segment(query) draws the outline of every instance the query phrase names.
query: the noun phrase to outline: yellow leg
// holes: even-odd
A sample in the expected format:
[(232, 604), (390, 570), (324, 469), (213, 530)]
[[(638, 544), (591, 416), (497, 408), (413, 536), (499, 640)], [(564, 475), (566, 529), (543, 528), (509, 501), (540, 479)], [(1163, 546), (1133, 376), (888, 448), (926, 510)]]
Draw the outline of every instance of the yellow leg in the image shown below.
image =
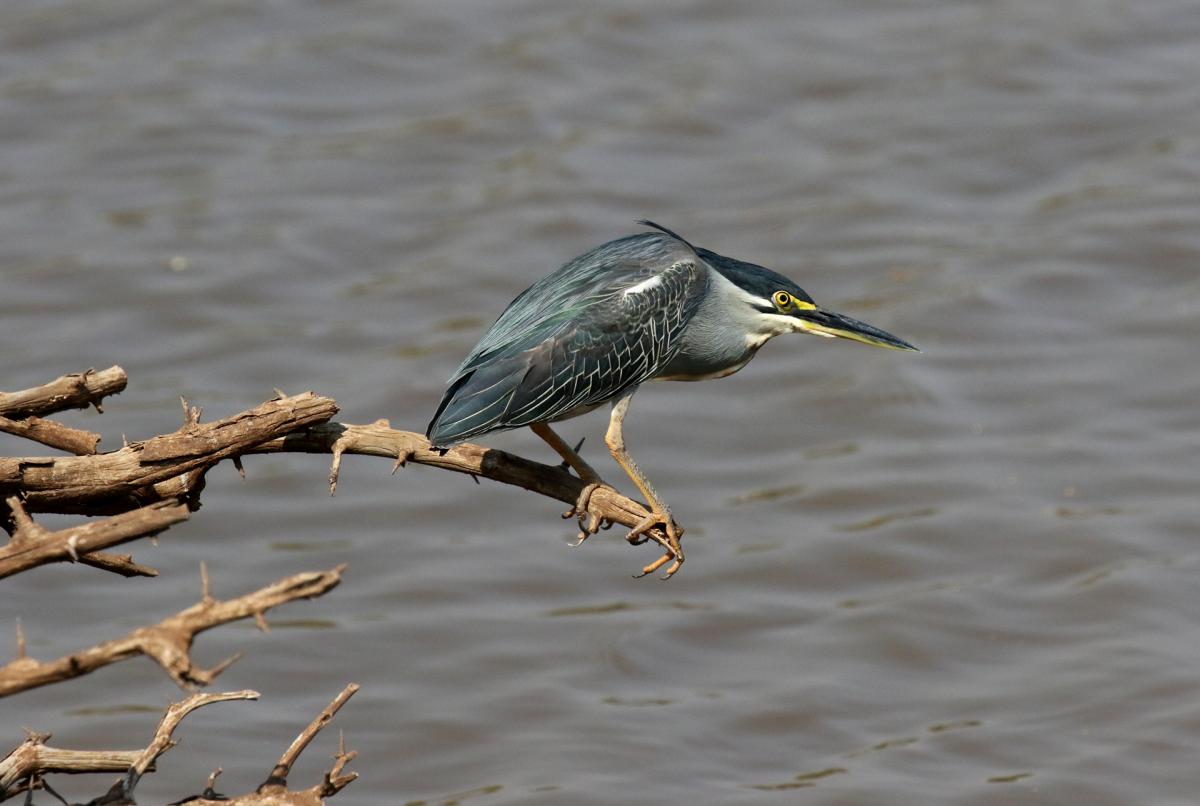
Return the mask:
[(531, 430), (541, 438), (577, 473), (582, 480), (589, 483), (600, 481), (600, 477), (593, 468), (552, 429), (548, 423), (535, 423), (530, 426)]
[[(605, 440), (612, 455), (645, 497), (652, 511), (630, 531), (626, 538), (631, 542), (640, 542), (638, 538), (652, 537), (664, 547), (664, 555), (643, 569), (642, 576), (652, 573), (668, 562), (672, 562), (663, 578), (669, 578), (677, 572), (684, 561), (684, 557), (679, 540), (684, 530), (676, 524), (669, 509), (660, 498), (645, 475), (636, 464), (626, 449), (622, 431), (624, 418), (627, 412), (633, 392), (629, 392), (614, 403)], [(657, 524), (663, 524), (666, 539), (654, 538), (651, 531)]]
[(579, 545), (591, 535), (596, 533), (603, 524), (599, 514), (590, 510), (591, 495), (604, 484), (599, 474), (546, 423), (535, 423), (530, 426), (531, 430), (547, 443), (577, 474), (585, 485), (578, 498), (574, 507), (563, 514), (564, 519), (576, 517), (581, 528), (575, 546)]

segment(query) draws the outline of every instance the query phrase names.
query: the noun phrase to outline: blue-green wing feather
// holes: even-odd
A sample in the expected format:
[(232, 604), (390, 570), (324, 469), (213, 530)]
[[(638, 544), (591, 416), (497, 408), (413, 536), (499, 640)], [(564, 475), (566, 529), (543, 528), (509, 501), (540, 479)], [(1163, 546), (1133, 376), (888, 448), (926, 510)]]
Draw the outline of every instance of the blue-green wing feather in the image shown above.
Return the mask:
[[(490, 431), (555, 420), (608, 401), (651, 377), (676, 354), (679, 334), (694, 314), (708, 282), (708, 270), (686, 243), (660, 233), (646, 233), (610, 242), (573, 261), (518, 296), (483, 337), (457, 371), (427, 432), (435, 445), (444, 446)], [(643, 283), (637, 293), (625, 292)]]

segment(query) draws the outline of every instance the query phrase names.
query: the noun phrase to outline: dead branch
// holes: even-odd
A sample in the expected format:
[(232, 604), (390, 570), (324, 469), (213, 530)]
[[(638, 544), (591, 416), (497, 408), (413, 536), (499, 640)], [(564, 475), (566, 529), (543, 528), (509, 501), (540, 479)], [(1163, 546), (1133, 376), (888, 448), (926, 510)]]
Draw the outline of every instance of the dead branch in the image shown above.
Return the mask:
[[(185, 422), (179, 431), (129, 445), (118, 451), (93, 456), (0, 459), (0, 495), (21, 492), (29, 512), (120, 512), (151, 501), (183, 498), (196, 509), (205, 471), (222, 459), (231, 458), (238, 465), (244, 454), (284, 452), (328, 453), (333, 456), (330, 478), (331, 490), (335, 490), (343, 454), (375, 455), (395, 459), (394, 470), (409, 461), (514, 485), (573, 505), (584, 484), (560, 466), (544, 464), (480, 445), (462, 444), (445, 451), (434, 450), (420, 433), (392, 430), (384, 420), (366, 426), (327, 422), (338, 409), (334, 400), (306, 393), (272, 400), (246, 412), (213, 423), (199, 424), (199, 412), (184, 404)], [(633, 527), (649, 514), (647, 507), (607, 487), (600, 487), (591, 498), (592, 507), (603, 520)], [(653, 541), (665, 545), (666, 537), (659, 528), (649, 534)]]
[(333, 756), (334, 764), (318, 783), (305, 790), (288, 790), (286, 779), (291, 766), (316, 735), (333, 717), (341, 707), (360, 687), (352, 682), (322, 711), (296, 739), (280, 759), (270, 776), (255, 792), (231, 798), (218, 795), (213, 789), (213, 782), (219, 770), (210, 777), (205, 791), (200, 798), (183, 801), (192, 806), (322, 806), (325, 798), (330, 797), (358, 778), (358, 773), (343, 774), (346, 765), (356, 757), (357, 752), (345, 750), (344, 737), (340, 737), (338, 752)]
[[(255, 794), (263, 798), (274, 796), (291, 796), (295, 803), (308, 802), (294, 800), (297, 795), (309, 794), (315, 804), (320, 802), (320, 798), (333, 795), (357, 778), (357, 773), (341, 776), (342, 769), (356, 754), (345, 752), (344, 743), (340, 743), (339, 753), (335, 757), (335, 765), (321, 783), (302, 793), (288, 793), (287, 778), (295, 761), (316, 736), (333, 718), (340, 709), (360, 688), (358, 684), (350, 683), (338, 694), (296, 738), (280, 758), (265, 782), (258, 787)], [(245, 800), (238, 798), (241, 803), (271, 803), (266, 800)]]
[(23, 419), (11, 419), (0, 415), (0, 431), (32, 440), (48, 446), (77, 455), (87, 455), (94, 454), (101, 439), (99, 434), (69, 427), (53, 421), (31, 415)]
[[(432, 448), (428, 440), (420, 433), (392, 430), (385, 419), (369, 425), (355, 425), (332, 422), (323, 423), (256, 446), (245, 453), (303, 452), (333, 454), (330, 478), (331, 491), (335, 491), (342, 454), (370, 455), (394, 459), (393, 471), (409, 462), (485, 478), (520, 487), (573, 505), (584, 487), (583, 482), (560, 466), (546, 465), (502, 451), (468, 443), (460, 444), (443, 452)], [(591, 499), (592, 506), (604, 520), (632, 527), (642, 521), (650, 512), (644, 505), (617, 492), (611, 488), (602, 486), (596, 490)], [(665, 539), (665, 534), (656, 528), (651, 536), (657, 543)]]
[(78, 750), (55, 748), (44, 743), (50, 739), (49, 734), (31, 734), (6, 757), (0, 761), (0, 801), (28, 788), (27, 782), (50, 773), (77, 774), (123, 772), (139, 759), (142, 750), (114, 751), (104, 751)]
[(95, 406), (99, 411), (102, 398), (125, 390), (128, 376), (120, 366), (114, 366), (100, 371), (90, 369), (84, 372), (65, 375), (44, 385), (12, 393), (0, 392), (0, 416), (19, 419), (34, 415), (42, 415), (65, 410)]
[(154, 738), (130, 767), (124, 779), (113, 787), (120, 787), (120, 791), (129, 804), (133, 804), (132, 792), (137, 783), (159, 756), (174, 746), (175, 742), (171, 738), (174, 731), (183, 718), (196, 709), (212, 703), (233, 700), (258, 699), (260, 693), (251, 690), (208, 694), (195, 694), (184, 701), (170, 705), (157, 727)]
[(185, 422), (178, 431), (128, 445), (120, 450), (91, 456), (20, 458), (0, 458), (0, 496), (21, 495), (28, 512), (117, 513), (159, 500), (186, 499), (195, 510), (205, 471), (218, 462), (248, 452), (253, 446), (330, 419), (338, 410), (334, 400), (307, 393), (268, 401), (248, 411), (212, 423), (200, 424), (198, 410), (185, 407)]
[(99, 555), (93, 552), (142, 537), (157, 534), (172, 525), (189, 518), (188, 508), (182, 504), (161, 502), (105, 519), (51, 532), (33, 521), (16, 496), (7, 500), (16, 527), (7, 545), (0, 547), (0, 579), (47, 563), (67, 561), (84, 563), (126, 575), (155, 575), (155, 571), (133, 563), (130, 558), (113, 555)]
[(183, 688), (188, 689), (209, 684), (240, 656), (240, 652), (208, 670), (196, 665), (189, 654), (196, 635), (219, 625), (251, 617), (264, 624), (263, 615), (266, 611), (290, 601), (320, 596), (339, 585), (345, 565), (327, 571), (302, 573), (287, 577), (261, 589), (233, 599), (222, 601), (212, 598), (208, 588), (207, 573), (202, 570), (203, 592), (200, 602), (151, 626), (139, 628), (120, 638), (99, 644), (53, 661), (42, 662), (22, 655), (0, 668), (0, 698), (40, 686), (75, 678), (127, 658), (144, 655), (155, 661)]
[[(104, 796), (91, 800), (89, 806), (133, 806), (134, 789), (160, 756), (176, 744), (172, 734), (184, 718), (196, 709), (215, 702), (259, 698), (257, 691), (244, 691), (194, 695), (169, 707), (160, 721), (150, 744), (142, 750), (122, 751), (97, 751), (63, 750), (46, 746), (49, 735), (32, 735), (0, 762), (0, 800), (43, 785), (42, 777), (51, 773), (74, 773), (125, 772)], [(314, 719), (285, 752), (267, 780), (254, 792), (229, 799), (214, 791), (215, 781), (221, 770), (217, 769), (209, 776), (203, 795), (179, 801), (197, 806), (318, 806), (359, 777), (357, 773), (344, 773), (345, 767), (357, 754), (347, 750), (341, 738), (332, 768), (318, 782), (308, 789), (292, 791), (287, 788), (286, 778), (297, 757), (360, 687), (352, 682)]]
[(13, 393), (0, 392), (0, 431), (25, 438), (77, 455), (95, 454), (101, 436), (92, 432), (73, 428), (36, 416), (74, 408), (84, 408), (93, 404), (99, 412), (102, 398), (121, 391), (126, 387), (127, 377), (121, 367), (115, 366), (99, 372), (90, 369), (85, 372), (66, 375), (41, 386)]
[(296, 738), (279, 759), (265, 783), (258, 788), (261, 793), (266, 787), (281, 786), (286, 790), (286, 781), (292, 767), (299, 756), (315, 737), (333, 718), (340, 709), (360, 688), (358, 684), (350, 683), (339, 694)]
[(143, 775), (153, 768), (155, 760), (176, 744), (170, 736), (184, 717), (197, 708), (216, 702), (232, 700), (258, 699), (259, 693), (249, 690), (234, 692), (194, 695), (183, 701), (169, 706), (161, 719), (151, 743), (145, 749), (122, 751), (66, 750), (47, 746), (48, 734), (32, 734), (0, 762), (0, 800), (36, 787), (44, 775), (52, 773), (84, 774), (89, 773), (124, 772), (124, 776), (106, 794), (92, 802), (107, 804), (132, 804), (132, 790)]

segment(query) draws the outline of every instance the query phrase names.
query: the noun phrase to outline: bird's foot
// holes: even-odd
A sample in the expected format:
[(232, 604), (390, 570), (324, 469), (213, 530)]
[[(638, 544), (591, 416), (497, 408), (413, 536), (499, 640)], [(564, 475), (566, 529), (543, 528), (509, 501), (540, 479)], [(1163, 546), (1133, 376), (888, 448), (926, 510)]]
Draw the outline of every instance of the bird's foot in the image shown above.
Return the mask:
[(611, 521), (607, 521), (597, 512), (591, 508), (591, 498), (597, 489), (608, 486), (602, 480), (586, 484), (573, 507), (562, 514), (563, 519), (576, 518), (580, 528), (574, 547), (578, 547), (591, 535), (597, 533), (599, 529), (611, 527)]
[[(680, 542), (685, 530), (677, 524), (669, 510), (651, 512), (627, 534), (626, 538), (632, 545), (640, 545), (648, 540), (655, 540), (664, 550), (664, 555), (645, 567), (635, 578), (640, 578), (653, 573), (669, 562), (672, 563), (661, 578), (665, 580), (671, 578), (681, 567), (685, 559)], [(654, 531), (654, 526), (663, 525), (662, 533)]]

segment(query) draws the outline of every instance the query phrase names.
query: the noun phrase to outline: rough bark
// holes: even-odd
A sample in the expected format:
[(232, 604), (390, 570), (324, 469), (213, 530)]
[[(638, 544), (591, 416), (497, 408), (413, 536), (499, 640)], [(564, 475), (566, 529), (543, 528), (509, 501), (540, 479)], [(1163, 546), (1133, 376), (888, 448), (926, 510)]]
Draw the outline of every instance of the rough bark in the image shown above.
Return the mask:
[[(288, 452), (331, 454), (330, 489), (335, 493), (341, 460), (346, 453), (394, 458), (393, 471), (409, 462), (515, 485), (574, 506), (585, 484), (561, 466), (543, 464), (479, 445), (466, 444), (435, 451), (422, 434), (391, 429), (385, 420), (365, 426), (330, 422), (339, 409), (334, 400), (309, 393), (278, 397), (239, 414), (211, 423), (200, 423), (200, 412), (183, 401), (184, 422), (180, 430), (96, 455), (99, 436), (40, 418), (65, 408), (99, 406), (103, 397), (125, 388), (125, 372), (114, 368), (65, 376), (35, 389), (0, 394), (0, 429), (77, 455), (58, 457), (0, 458), (0, 523), (12, 537), (0, 550), (0, 578), (49, 562), (71, 560), (130, 575), (155, 573), (128, 558), (104, 553), (104, 548), (161, 531), (197, 509), (206, 471), (226, 458), (240, 470), (243, 455)], [(212, 598), (204, 566), (201, 602), (158, 623), (51, 662), (28, 659), (19, 623), (17, 659), (0, 668), (0, 697), (45, 684), (67, 680), (137, 654), (152, 658), (184, 689), (208, 684), (239, 656), (206, 670), (193, 662), (189, 653), (197, 633), (251, 615), (266, 630), (265, 611), (284, 602), (321, 595), (339, 584), (344, 565), (326, 572), (294, 575), (255, 592), (223, 602)], [(253, 691), (197, 696), (171, 707), (149, 746), (143, 751), (72, 751), (48, 747), (45, 737), (31, 736), (0, 763), (0, 800), (16, 792), (45, 786), (45, 773), (125, 770), (125, 776), (90, 806), (132, 804), (134, 787), (156, 758), (173, 745), (171, 734), (190, 710), (215, 701), (256, 697)], [(340, 746), (333, 765), (320, 782), (305, 790), (288, 790), (287, 778), (298, 756), (358, 688), (352, 683), (297, 737), (256, 792), (229, 799), (214, 792), (215, 771), (202, 795), (187, 801), (198, 806), (316, 806), (358, 777), (343, 770), (355, 754)], [(650, 515), (647, 507), (603, 485), (592, 494), (589, 508), (598, 519), (633, 527)], [(115, 516), (51, 533), (33, 521), (29, 512), (73, 513)], [(668, 548), (666, 533), (655, 527), (648, 538)]]
[[(195, 695), (168, 707), (157, 727), (150, 743), (142, 750), (112, 751), (63, 750), (45, 745), (50, 736), (33, 734), (0, 761), (0, 800), (38, 788), (50, 789), (44, 779), (51, 773), (85, 773), (124, 772), (103, 796), (91, 800), (88, 806), (134, 806), (134, 791), (143, 776), (152, 769), (157, 759), (177, 744), (172, 735), (184, 718), (196, 709), (216, 702), (256, 699), (261, 695), (251, 690)], [(352, 682), (301, 732), (281, 757), (264, 783), (254, 792), (231, 798), (218, 794), (214, 788), (220, 768), (212, 773), (202, 794), (182, 801), (199, 806), (317, 806), (355, 780), (358, 773), (345, 773), (345, 767), (357, 754), (347, 750), (341, 739), (332, 768), (323, 775), (322, 780), (307, 789), (289, 791), (286, 780), (296, 759), (337, 712), (360, 688)]]
[(0, 392), (0, 416), (16, 419), (24, 418), (32, 415), (42, 415), (65, 410), (94, 406), (99, 410), (104, 397), (121, 392), (127, 385), (127, 375), (121, 367), (114, 366), (105, 370), (97, 371), (93, 369), (61, 376), (53, 381), (33, 388), (11, 393)]
[(21, 783), (35, 777), (52, 773), (65, 773), (70, 774), (124, 772), (142, 755), (142, 750), (77, 750), (57, 748), (44, 743), (50, 738), (48, 734), (31, 734), (16, 748), (0, 761), (0, 800), (24, 789)]
[(98, 434), (69, 427), (37, 416), (74, 408), (85, 408), (91, 405), (99, 410), (103, 397), (121, 392), (127, 384), (127, 375), (118, 365), (102, 371), (89, 370), (62, 376), (55, 380), (37, 387), (10, 393), (0, 392), (0, 431), (22, 437), (77, 455), (95, 454), (100, 438)]
[(72, 679), (127, 658), (144, 655), (158, 663), (181, 687), (188, 689), (209, 684), (241, 655), (235, 655), (208, 669), (198, 666), (189, 655), (195, 635), (219, 625), (251, 617), (265, 630), (267, 625), (263, 613), (286, 602), (320, 596), (339, 585), (345, 565), (322, 572), (306, 572), (287, 577), (256, 591), (226, 601), (216, 600), (210, 595), (207, 573), (202, 567), (202, 597), (200, 602), (151, 626), (139, 628), (118, 639), (111, 640), (51, 661), (38, 661), (24, 655), (23, 641), (18, 641), (18, 657), (0, 668), (0, 698), (40, 686)]
[(129, 557), (102, 554), (97, 551), (142, 537), (155, 535), (172, 525), (188, 518), (189, 512), (185, 505), (166, 502), (158, 502), (145, 507), (104, 519), (52, 532), (34, 522), (28, 515), (17, 497), (13, 496), (6, 502), (13, 516), (15, 529), (7, 545), (0, 547), (0, 579), (47, 563), (67, 561), (89, 564), (127, 576), (140, 575), (156, 575), (155, 571), (133, 563)]
[[(333, 454), (333, 461), (330, 476), (330, 489), (335, 492), (342, 454), (368, 455), (394, 459), (393, 472), (409, 462), (484, 478), (520, 487), (574, 505), (585, 484), (561, 466), (547, 465), (502, 451), (475, 444), (464, 443), (443, 451), (433, 449), (422, 434), (391, 429), (386, 421), (382, 420), (369, 425), (355, 425), (328, 421), (255, 446), (245, 453), (301, 452)], [(644, 505), (608, 487), (599, 487), (592, 496), (591, 505), (603, 519), (631, 527), (641, 522), (650, 512)], [(654, 528), (650, 537), (661, 545), (667, 539), (661, 528)]]
[(259, 444), (324, 421), (335, 415), (338, 406), (332, 399), (305, 393), (268, 401), (248, 411), (210, 423), (199, 423), (200, 410), (185, 406), (185, 423), (178, 431), (127, 445), (119, 450), (91, 456), (15, 458), (0, 458), (0, 496), (20, 495), (28, 511), (95, 514), (125, 511), (158, 500), (184, 499), (195, 510), (205, 471), (218, 462), (247, 452)]

